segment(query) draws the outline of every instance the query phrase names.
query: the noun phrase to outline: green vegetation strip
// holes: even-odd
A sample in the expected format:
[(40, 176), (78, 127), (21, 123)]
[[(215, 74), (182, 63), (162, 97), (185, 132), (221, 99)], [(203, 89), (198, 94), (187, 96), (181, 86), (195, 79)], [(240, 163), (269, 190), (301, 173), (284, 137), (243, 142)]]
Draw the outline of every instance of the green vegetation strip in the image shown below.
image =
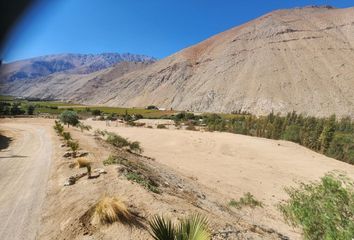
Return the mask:
[(285, 218), (291, 225), (302, 227), (304, 238), (309, 240), (316, 239), (351, 240), (354, 236), (354, 186), (353, 182), (340, 175), (327, 174), (319, 182), (315, 182), (307, 184), (302, 183), (297, 187), (289, 188), (285, 189), (289, 196), (289, 200), (281, 203), (279, 207)]

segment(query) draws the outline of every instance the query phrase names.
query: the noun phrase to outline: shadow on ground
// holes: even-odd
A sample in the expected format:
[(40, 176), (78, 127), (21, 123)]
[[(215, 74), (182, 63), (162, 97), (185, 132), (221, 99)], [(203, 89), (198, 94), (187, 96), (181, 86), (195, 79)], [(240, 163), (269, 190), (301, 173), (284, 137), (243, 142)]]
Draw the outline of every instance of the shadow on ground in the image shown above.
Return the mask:
[(0, 150), (2, 150), (8, 148), (12, 140), (12, 138), (5, 136), (0, 134)]

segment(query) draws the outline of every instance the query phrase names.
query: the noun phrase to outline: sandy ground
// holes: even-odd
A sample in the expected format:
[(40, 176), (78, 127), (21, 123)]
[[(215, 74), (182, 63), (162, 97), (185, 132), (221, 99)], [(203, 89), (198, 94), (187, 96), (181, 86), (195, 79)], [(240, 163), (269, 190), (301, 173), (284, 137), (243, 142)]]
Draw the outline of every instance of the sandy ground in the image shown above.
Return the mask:
[[(335, 170), (343, 172), (354, 179), (354, 166), (343, 163), (316, 153), (293, 143), (251, 137), (226, 133), (128, 127), (122, 125), (106, 127), (104, 121), (85, 121), (94, 128), (91, 132), (82, 132), (78, 129), (65, 127), (65, 131), (70, 131), (74, 139), (79, 141), (81, 149), (90, 152), (93, 169), (103, 167), (107, 170), (107, 174), (94, 179), (81, 178), (75, 185), (64, 188), (63, 184), (68, 177), (86, 170), (68, 167), (76, 160), (61, 157), (67, 149), (61, 146), (61, 139), (52, 130), (53, 120), (43, 119), (0, 120), (2, 132), (13, 138), (8, 148), (0, 152), (0, 186), (2, 190), (0, 216), (0, 239), (38, 239), (116, 239), (114, 238), (141, 240), (150, 239), (147, 229), (147, 219), (156, 214), (166, 214), (174, 219), (182, 217), (194, 212), (200, 212), (210, 219), (214, 233), (232, 230), (234, 237), (212, 239), (281, 239), (279, 233), (293, 239), (301, 239), (300, 230), (292, 228), (285, 223), (276, 207), (279, 202), (287, 197), (283, 187), (293, 185), (298, 181), (306, 181), (317, 180), (327, 172)], [(127, 158), (133, 158), (151, 166), (167, 185), (161, 194), (155, 194), (128, 180), (119, 171), (120, 165), (103, 166), (102, 161), (115, 151), (96, 140), (93, 133), (97, 128), (113, 131), (132, 140), (140, 141), (146, 156), (152, 157), (156, 160), (147, 160), (143, 157), (125, 153)], [(93, 205), (104, 195), (118, 196), (131, 208), (137, 211), (143, 220), (143, 227), (125, 226), (116, 223), (108, 227), (96, 228), (88, 227), (84, 216)], [(239, 199), (245, 192), (250, 192), (265, 204), (263, 208), (237, 210), (226, 207), (231, 198)], [(50, 167), (50, 158), (54, 161)]]
[(354, 180), (354, 166), (336, 160), (314, 152), (297, 144), (285, 141), (278, 141), (228, 133), (214, 132), (201, 132), (182, 130), (154, 129), (118, 126), (105, 127), (105, 122), (87, 120), (87, 124), (97, 128), (115, 132), (132, 140), (140, 141), (145, 154), (191, 178), (196, 179), (203, 185), (210, 187), (226, 201), (232, 198), (237, 199), (247, 192), (251, 192), (255, 197), (266, 205), (264, 212), (254, 213), (248, 220), (288, 232), (289, 228), (283, 221), (277, 208), (277, 204), (282, 200), (288, 198), (283, 187), (292, 186), (299, 181), (307, 182), (317, 180), (329, 171), (342, 171)]
[(3, 133), (13, 138), (9, 148), (3, 149), (0, 153), (0, 187), (1, 191), (0, 200), (0, 239), (8, 240), (29, 239), (35, 239), (39, 226), (41, 208), (45, 195), (52, 154), (52, 143), (50, 133), (46, 127), (36, 124), (20, 124), (9, 121), (5, 122), (1, 120), (1, 129)]

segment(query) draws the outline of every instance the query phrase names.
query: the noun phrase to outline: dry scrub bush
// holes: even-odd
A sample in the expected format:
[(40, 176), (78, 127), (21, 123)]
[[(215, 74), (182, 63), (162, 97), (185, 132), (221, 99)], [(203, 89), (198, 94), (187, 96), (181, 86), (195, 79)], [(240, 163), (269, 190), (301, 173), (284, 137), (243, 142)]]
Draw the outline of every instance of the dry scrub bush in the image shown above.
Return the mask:
[(133, 216), (128, 209), (124, 203), (119, 199), (115, 197), (109, 197), (105, 196), (94, 206), (92, 218), (91, 222), (96, 225), (100, 224), (104, 225), (105, 224), (111, 224), (118, 221), (124, 223), (131, 223), (133, 219)]
[(164, 124), (158, 124), (157, 127), (159, 129), (167, 129), (166, 125)]
[(78, 167), (81, 168), (87, 167), (91, 165), (91, 163), (88, 159), (84, 158), (80, 157), (82, 158), (78, 158), (77, 161)]

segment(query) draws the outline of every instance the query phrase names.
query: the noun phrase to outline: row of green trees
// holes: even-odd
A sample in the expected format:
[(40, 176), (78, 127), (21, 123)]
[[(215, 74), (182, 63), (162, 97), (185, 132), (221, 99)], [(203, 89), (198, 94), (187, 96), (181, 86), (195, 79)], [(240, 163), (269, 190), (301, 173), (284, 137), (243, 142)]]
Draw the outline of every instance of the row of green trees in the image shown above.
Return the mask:
[(282, 139), (298, 143), (311, 149), (342, 161), (354, 164), (354, 121), (349, 117), (338, 119), (333, 115), (327, 118), (306, 117), (293, 111), (285, 116), (272, 113), (266, 116), (258, 117), (251, 115), (236, 115), (230, 119), (225, 119), (216, 114), (201, 116), (202, 121), (210, 131), (225, 131), (234, 133), (273, 139)]
[(35, 108), (33, 105), (29, 105), (25, 108), (22, 107), (20, 103), (16, 102), (11, 103), (5, 102), (0, 102), (0, 115), (22, 115), (26, 114), (29, 115), (33, 115), (34, 113)]

